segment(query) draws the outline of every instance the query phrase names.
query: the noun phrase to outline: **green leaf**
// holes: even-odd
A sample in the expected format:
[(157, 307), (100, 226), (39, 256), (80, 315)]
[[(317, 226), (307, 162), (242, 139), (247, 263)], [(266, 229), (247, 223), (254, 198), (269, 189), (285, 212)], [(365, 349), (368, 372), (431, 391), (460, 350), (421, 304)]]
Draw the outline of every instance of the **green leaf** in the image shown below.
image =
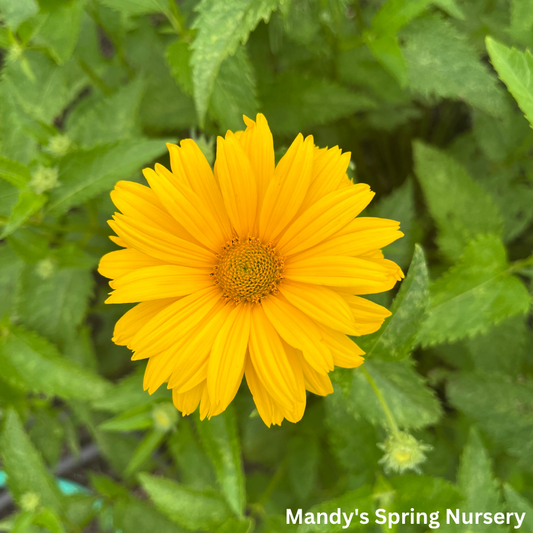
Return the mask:
[(318, 78), (299, 73), (289, 72), (276, 77), (271, 84), (261, 87), (262, 91), (261, 97), (265, 114), (268, 118), (271, 128), (279, 134), (294, 134), (315, 125), (329, 122), (351, 115), (356, 112), (376, 108), (376, 103), (366, 95), (353, 92), (339, 85), (324, 78)]
[(70, 2), (63, 2), (56, 4), (50, 12), (41, 14), (43, 21), (38, 33), (33, 40), (35, 44), (46, 47), (56, 62), (61, 65), (65, 63), (71, 56), (77, 43), (81, 27), (81, 20), (84, 6), (84, 2), (80, 0), (74, 0)]
[(129, 410), (107, 420), (98, 426), (102, 431), (131, 431), (145, 429), (153, 426), (152, 408), (148, 405), (143, 405)]
[(533, 421), (531, 415), (533, 408), (533, 382), (524, 378), (514, 380), (508, 378), (504, 380), (499, 374), (484, 374), (464, 373), (453, 377), (448, 381), (447, 394), (452, 405), (473, 420), (498, 443), (506, 448), (508, 453), (517, 458), (519, 467), (531, 471), (531, 466), (533, 462), (533, 443), (531, 439), (531, 433), (533, 429)]
[(243, 129), (242, 114), (254, 118), (259, 108), (254, 68), (248, 56), (244, 47), (240, 47), (234, 56), (227, 57), (220, 66), (220, 70), (214, 84), (211, 100), (212, 115), (219, 124), (223, 132), (227, 130), (237, 131)]
[(395, 34), (403, 27), (423, 12), (432, 2), (432, 0), (388, 0), (380, 9), (376, 14), (372, 20), (371, 27), (372, 31), (378, 34)]
[(487, 37), (486, 44), (491, 61), (499, 76), (515, 99), (531, 125), (533, 125), (533, 82), (531, 78), (533, 71), (533, 57), (529, 51), (522, 52), (514, 48), (510, 48), (496, 41), (490, 37)]
[(18, 199), (0, 235), (0, 239), (4, 238), (11, 234), (31, 216), (35, 213), (46, 203), (47, 198), (44, 194), (39, 194), (28, 188), (20, 192)]
[(22, 22), (27, 20), (38, 12), (39, 8), (38, 4), (36, 0), (0, 0), (0, 16), (7, 27), (12, 30), (16, 30)]
[[(492, 467), (489, 455), (484, 447), (478, 432), (472, 428), (462, 454), (458, 474), (458, 485), (466, 497), (466, 501), (462, 505), (461, 512), (474, 512), (484, 510), (489, 510), (493, 513), (502, 511), (498, 487), (492, 471)], [(488, 525), (481, 523), (475, 529), (484, 532), (496, 532), (504, 530), (499, 526), (494, 524)], [(454, 525), (452, 530), (467, 533), (472, 530), (470, 525), (461, 526)]]
[(15, 186), (21, 189), (25, 188), (31, 178), (31, 173), (27, 166), (15, 161), (2, 157), (0, 157), (0, 177)]
[[(507, 511), (518, 513), (521, 517), (523, 519), (529, 516), (529, 520), (524, 520), (521, 527), (524, 533), (533, 533), (533, 524), (531, 521), (531, 516), (533, 516), (533, 505), (527, 500), (519, 494), (508, 484), (504, 484), (504, 493), (507, 506)], [(525, 516), (521, 515), (525, 514)]]
[(50, 275), (43, 276), (39, 271), (39, 265), (35, 266), (27, 266), (19, 281), (16, 310), (24, 325), (54, 342), (59, 342), (67, 330), (77, 327), (81, 322), (86, 312), (89, 299), (93, 293), (94, 279), (89, 271), (74, 269), (61, 269)]
[(116, 93), (109, 97), (100, 99), (94, 99), (88, 98), (82, 101), (68, 116), (66, 127), (66, 132), (68, 136), (83, 148), (91, 148), (99, 144), (110, 143), (125, 139), (139, 137), (140, 133), (139, 122), (139, 111), (142, 97), (144, 93), (144, 82), (140, 77), (132, 82), (120, 88)]
[(356, 341), (366, 353), (366, 359), (378, 358), (384, 361), (398, 361), (409, 356), (415, 345), (417, 332), (426, 311), (429, 301), (429, 277), (423, 251), (421, 247), (417, 245), (406, 279), (402, 282), (400, 290), (391, 307), (392, 316), (388, 318), (377, 332), (360, 338)]
[(399, 45), (397, 37), (393, 34), (386, 34), (376, 37), (371, 34), (365, 36), (365, 41), (375, 57), (382, 65), (386, 69), (396, 78), (402, 87), (406, 86), (408, 82), (408, 73), (406, 64)]
[(288, 472), (289, 480), (293, 491), (300, 501), (304, 501), (308, 498), (315, 488), (318, 475), (319, 457), (320, 452), (318, 439), (302, 435), (297, 435), (291, 439), (287, 456)]
[(62, 497), (52, 476), (47, 472), (40, 454), (33, 446), (17, 413), (12, 409), (7, 409), (0, 438), (0, 451), (3, 461), (3, 468), (7, 474), (9, 487), (17, 503), (21, 506), (21, 500), (29, 494), (36, 495), (41, 505), (48, 507), (58, 512), (62, 512)]
[(136, 16), (157, 13), (168, 11), (168, 4), (166, 4), (165, 0), (99, 0), (102, 4), (127, 16)]
[(240, 445), (237, 430), (237, 423), (234, 410), (230, 407), (220, 415), (209, 420), (197, 421), (196, 426), (203, 445), (214, 467), (219, 485), (231, 508), (237, 515), (242, 516), (246, 502), (245, 482), (242, 462)]
[(223, 524), (223, 525), (216, 529), (215, 533), (251, 533), (253, 530), (254, 524), (253, 520), (249, 518), (239, 519), (235, 518), (231, 518)]
[[(357, 509), (370, 511), (372, 508), (372, 496), (370, 487), (366, 485), (356, 490), (347, 492), (341, 496), (319, 504), (306, 511), (317, 517), (316, 513), (327, 513), (328, 517), (332, 512), (336, 512), (340, 509)], [(337, 533), (339, 530), (339, 525), (330, 523), (326, 524), (303, 524), (298, 527), (297, 533)], [(350, 530), (359, 529), (364, 530), (367, 526), (361, 525), (357, 517), (354, 517)], [(290, 509), (293, 516), (299, 510), (295, 509)]]
[(65, 432), (64, 428), (56, 415), (55, 411), (50, 411), (46, 409), (40, 409), (35, 414), (35, 419), (34, 423), (30, 429), (29, 434), (33, 443), (42, 454), (47, 463), (51, 466), (56, 465), (61, 453)]
[(86, 151), (82, 150), (67, 154), (61, 161), (59, 167), (59, 178), (60, 186), (54, 189), (51, 194), (48, 209), (56, 215), (63, 213), (71, 207), (79, 204), (95, 196), (104, 191), (112, 188), (117, 181), (128, 178), (133, 174), (140, 173), (141, 167), (149, 163), (166, 152), (165, 140), (132, 140), (130, 141), (123, 141), (110, 145), (99, 146)]
[(168, 46), (166, 52), (166, 60), (172, 75), (178, 84), (185, 93), (192, 95), (194, 91), (192, 79), (192, 73), (190, 64), (190, 60), (192, 53), (189, 43), (181, 40), (178, 40)]
[(520, 280), (507, 271), (509, 267), (504, 246), (496, 236), (488, 235), (479, 238), (468, 245), (461, 260), (439, 279), (433, 283), (430, 289), (430, 304), (427, 318), (422, 324), (418, 338), (424, 346), (453, 341), (485, 332), (493, 325), (508, 317), (527, 312), (530, 306), (531, 299), (526, 288)]
[(11, 326), (4, 329), (0, 342), (0, 359), (3, 377), (10, 382), (23, 384), (27, 390), (43, 393), (68, 399), (90, 400), (104, 395), (110, 387), (109, 383), (97, 375), (72, 363), (61, 357), (55, 347), (43, 338), (20, 327)]
[(11, 311), (15, 295), (15, 285), (23, 269), (24, 264), (20, 257), (8, 245), (0, 245), (0, 254), (2, 259), (0, 262), (0, 318)]
[(193, 52), (191, 57), (192, 77), (193, 81), (195, 102), (200, 124), (203, 125), (214, 83), (218, 72), (223, 60), (236, 52), (239, 43), (245, 43), (250, 33), (262, 19), (267, 21), (271, 14), (278, 6), (280, 0), (233, 0), (225, 2), (220, 2), (216, 0), (202, 0), (197, 9), (199, 14), (193, 26), (197, 31), (196, 37), (192, 45)]
[[(411, 362), (407, 361), (388, 363), (377, 360), (365, 362), (364, 367), (374, 380), (399, 427), (407, 429), (416, 429), (435, 424), (442, 415), (442, 408), (433, 390), (426, 386), (424, 378), (415, 371)], [(388, 429), (388, 423), (381, 405), (375, 392), (362, 372), (355, 370), (349, 400), (349, 410), (356, 416), (362, 416), (374, 425), (379, 424)]]
[(157, 429), (154, 429), (146, 433), (144, 437), (132, 455), (124, 471), (124, 476), (129, 477), (135, 473), (146, 464), (163, 441), (165, 434), (166, 433)]
[(533, 26), (533, 0), (511, 0), (511, 25), (510, 30), (513, 35), (513, 37), (523, 32), (528, 32)]
[(504, 92), (486, 65), (481, 62), (476, 51), (467, 40), (466, 35), (460, 32), (449, 22), (437, 16), (430, 16), (414, 21), (400, 32), (400, 41), (404, 43), (402, 49), (409, 73), (409, 87), (416, 93), (425, 98), (433, 97), (446, 98), (463, 101), (492, 115), (500, 115), (507, 105)]
[(20, 257), (27, 263), (35, 263), (47, 257), (50, 252), (48, 239), (43, 235), (42, 231), (34, 227), (27, 227), (25, 228), (20, 228), (8, 237), (7, 240), (10, 246), (16, 253)]
[(165, 478), (152, 476), (148, 474), (140, 474), (139, 479), (144, 489), (160, 510), (176, 523), (192, 531), (213, 531), (232, 517), (231, 512), (222, 498), (216, 493), (205, 491), (199, 491), (191, 489)]
[(415, 172), (422, 187), (429, 210), (439, 230), (438, 240), (439, 246), (443, 253), (452, 260), (458, 259), (469, 241), (481, 234), (490, 233), (501, 234), (503, 224), (500, 213), (489, 194), (477, 183), (470, 176), (466, 170), (454, 159), (437, 149), (419, 142), (414, 142)]

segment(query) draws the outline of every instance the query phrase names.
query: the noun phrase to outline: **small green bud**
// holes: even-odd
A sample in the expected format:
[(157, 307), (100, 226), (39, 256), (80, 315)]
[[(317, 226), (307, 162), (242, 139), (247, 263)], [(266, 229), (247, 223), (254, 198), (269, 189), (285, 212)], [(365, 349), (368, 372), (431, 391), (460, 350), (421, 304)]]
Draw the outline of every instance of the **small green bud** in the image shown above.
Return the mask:
[(58, 176), (58, 171), (57, 167), (47, 167), (40, 165), (34, 173), (33, 173), (31, 181), (29, 183), (30, 186), (36, 193), (41, 194), (44, 192), (54, 188), (59, 185)]
[(173, 429), (178, 419), (178, 412), (174, 406), (168, 402), (163, 403), (159, 403), (155, 405), (152, 411), (152, 417), (153, 417), (156, 429), (162, 431), (167, 432)]
[(55, 273), (56, 269), (56, 263), (52, 258), (47, 258), (38, 262), (35, 269), (38, 276), (43, 280), (48, 279)]
[(22, 510), (28, 512), (32, 512), (36, 511), (40, 504), (40, 498), (38, 494), (33, 492), (27, 492), (22, 495), (20, 502), (20, 506)]
[(378, 463), (383, 464), (385, 472), (394, 472), (403, 473), (407, 470), (412, 470), (420, 474), (419, 465), (423, 463), (426, 459), (426, 452), (432, 450), (432, 446), (423, 443), (415, 439), (411, 434), (404, 432), (397, 432), (399, 433), (389, 435), (385, 442), (377, 445), (386, 453)]
[(50, 139), (48, 144), (46, 148), (49, 153), (56, 157), (63, 157), (70, 149), (72, 143), (69, 137), (65, 135), (59, 134), (61, 135), (56, 135)]

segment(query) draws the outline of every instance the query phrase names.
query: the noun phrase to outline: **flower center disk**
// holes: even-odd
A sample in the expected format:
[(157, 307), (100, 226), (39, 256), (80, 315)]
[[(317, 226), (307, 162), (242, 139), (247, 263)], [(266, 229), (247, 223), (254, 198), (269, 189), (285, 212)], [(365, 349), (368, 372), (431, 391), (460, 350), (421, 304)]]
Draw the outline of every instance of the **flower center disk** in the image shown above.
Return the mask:
[(277, 291), (277, 285), (282, 278), (283, 260), (272, 245), (261, 243), (258, 239), (248, 238), (242, 242), (238, 239), (234, 239), (225, 246), (219, 257), (219, 261), (213, 272), (216, 284), (222, 289), (224, 297), (237, 303), (246, 302), (256, 303), (269, 294)]

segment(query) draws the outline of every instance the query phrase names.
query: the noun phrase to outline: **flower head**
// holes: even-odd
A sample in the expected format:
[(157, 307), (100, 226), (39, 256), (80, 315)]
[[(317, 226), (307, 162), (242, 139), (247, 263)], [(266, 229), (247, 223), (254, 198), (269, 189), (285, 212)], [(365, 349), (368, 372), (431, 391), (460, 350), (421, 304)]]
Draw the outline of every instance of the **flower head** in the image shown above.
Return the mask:
[(397, 472), (401, 474), (407, 470), (412, 470), (420, 474), (420, 466), (426, 459), (426, 452), (433, 450), (432, 446), (419, 441), (409, 433), (403, 432), (391, 433), (384, 443), (377, 445), (385, 452), (384, 456), (380, 459), (379, 463), (383, 464), (385, 472)]
[(404, 276), (397, 265), (385, 259), (379, 249), (402, 236), (397, 222), (374, 218), (356, 218), (374, 196), (367, 184), (353, 184), (345, 175), (351, 156), (338, 148), (318, 149), (311, 138), (299, 135), (276, 166), (272, 138), (265, 116), (259, 114), (255, 122), (245, 117), (246, 130), (218, 138), (214, 174), (194, 140), (183, 140), (179, 146), (169, 144), (171, 171), (160, 165), (143, 171), (149, 186), (120, 181), (110, 196), (119, 210), (109, 224), (118, 236), (111, 239), (122, 248), (103, 256), (98, 271), (109, 279), (113, 291), (106, 303), (139, 303), (116, 323), (113, 342), (131, 348), (134, 360), (148, 359), (143, 387), (152, 393), (165, 382), (172, 389), (174, 405), (186, 416), (200, 407), (200, 418), (215, 416), (225, 410), (237, 393), (244, 375), (262, 420), (268, 425), (301, 420), (306, 405), (306, 390), (325, 396), (333, 391), (328, 374), (335, 366), (354, 368), (363, 363), (363, 352), (347, 335), (357, 336), (375, 332), (390, 312), (360, 296), (389, 290)]

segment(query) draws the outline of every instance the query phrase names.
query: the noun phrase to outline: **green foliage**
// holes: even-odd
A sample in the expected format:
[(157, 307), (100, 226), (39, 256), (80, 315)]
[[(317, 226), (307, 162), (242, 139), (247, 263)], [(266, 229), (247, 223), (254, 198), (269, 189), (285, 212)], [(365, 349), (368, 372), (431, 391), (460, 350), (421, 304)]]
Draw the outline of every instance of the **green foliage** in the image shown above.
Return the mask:
[[(378, 1), (316, 0), (0, 0), (0, 485), (1, 531), (76, 533), (80, 531), (258, 533), (341, 531), (339, 524), (286, 524), (286, 509), (328, 513), (341, 511), (441, 512), (442, 530), (491, 532), (515, 530), (492, 524), (453, 526), (442, 523), (445, 510), (527, 513), (522, 529), (530, 531), (533, 508), (533, 379), (531, 301), (533, 294), (533, 102), (532, 98), (533, 0), (382, 0)], [(353, 339), (366, 352), (363, 366), (329, 373), (335, 391), (323, 398), (309, 393), (303, 420), (266, 428), (244, 382), (228, 411), (209, 419), (179, 416), (166, 385), (149, 395), (142, 387), (146, 361), (130, 361), (132, 351), (111, 341), (114, 325), (131, 305), (106, 306), (108, 283), (95, 271), (102, 255), (116, 249), (107, 222), (116, 209), (108, 195), (119, 180), (143, 181), (142, 167), (170, 164), (165, 143), (194, 138), (212, 165), (216, 136), (244, 129), (242, 114), (252, 118), (264, 112), (273, 133), (277, 161), (299, 133), (313, 136), (316, 145), (350, 152), (349, 179), (368, 184), (377, 196), (361, 215), (399, 221), (404, 236), (383, 249), (384, 256), (400, 265), (407, 277), (385, 294), (363, 295), (393, 312), (376, 332)], [(64, 495), (55, 475), (86, 485), (81, 493)], [(383, 532), (386, 528), (353, 520), (347, 531)], [(390, 531), (422, 533), (430, 526), (401, 524)], [(5, 507), (10, 492), (15, 506)]]
[(528, 50), (524, 53), (518, 50), (509, 48), (488, 37), (486, 43), (491, 61), (503, 82), (504, 82), (522, 110), (529, 122), (533, 125), (533, 85), (531, 81), (531, 76), (533, 69), (533, 58)]

